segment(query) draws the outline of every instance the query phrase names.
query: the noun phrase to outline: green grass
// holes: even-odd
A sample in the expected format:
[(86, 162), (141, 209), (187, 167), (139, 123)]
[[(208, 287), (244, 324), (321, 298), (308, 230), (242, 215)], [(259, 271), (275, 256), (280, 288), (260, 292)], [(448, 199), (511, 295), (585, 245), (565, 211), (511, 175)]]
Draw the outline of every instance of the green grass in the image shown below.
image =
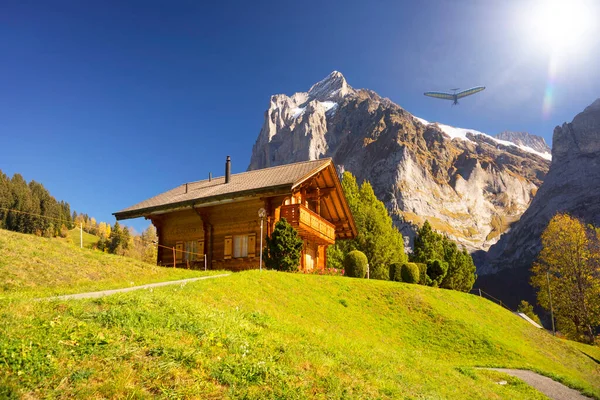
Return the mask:
[[(97, 236), (90, 234), (86, 232), (82, 232), (83, 246), (84, 248), (91, 249), (95, 247), (97, 243), (100, 238)], [(80, 231), (78, 227), (73, 229), (68, 232), (68, 238), (70, 242), (78, 247), (81, 245)]]
[[(250, 271), (222, 278), (123, 294), (93, 300), (30, 302), (8, 296), (0, 302), (0, 397), (60, 398), (298, 398), (535, 399), (546, 398), (519, 380), (493, 371), (480, 370), (476, 367), (522, 368), (538, 371), (600, 400), (600, 365), (582, 352), (597, 355), (599, 349), (557, 339), (491, 302), (476, 296), (415, 285), (341, 277)], [(500, 380), (506, 380), (508, 385), (497, 385)]]
[(160, 267), (129, 258), (76, 247), (64, 240), (53, 238), (46, 238), (0, 230), (0, 298), (9, 295), (13, 297), (17, 294), (23, 297), (40, 297), (53, 295), (127, 287), (148, 283), (196, 277), (216, 273)]

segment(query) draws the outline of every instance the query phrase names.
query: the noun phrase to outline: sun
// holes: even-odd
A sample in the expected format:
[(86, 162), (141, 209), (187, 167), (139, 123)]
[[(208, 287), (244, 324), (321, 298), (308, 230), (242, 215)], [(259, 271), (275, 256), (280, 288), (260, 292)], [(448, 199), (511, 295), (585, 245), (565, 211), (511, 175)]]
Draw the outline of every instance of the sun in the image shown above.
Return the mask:
[(526, 29), (536, 45), (554, 55), (577, 52), (585, 49), (593, 29), (598, 10), (591, 1), (579, 0), (542, 0), (535, 3), (528, 12), (529, 25)]

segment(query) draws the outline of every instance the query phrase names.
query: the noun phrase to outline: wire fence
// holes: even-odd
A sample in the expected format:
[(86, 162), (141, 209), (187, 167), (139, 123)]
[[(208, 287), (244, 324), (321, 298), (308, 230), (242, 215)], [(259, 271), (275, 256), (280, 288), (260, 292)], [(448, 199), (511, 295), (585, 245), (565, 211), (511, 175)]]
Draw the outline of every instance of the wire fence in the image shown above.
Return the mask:
[(486, 298), (498, 304), (503, 307), (512, 312), (515, 312), (499, 299), (482, 290), (483, 289), (471, 289), (470, 293), (473, 294)]
[[(154, 242), (152, 243), (156, 246), (171, 250), (173, 253), (173, 267), (176, 267), (177, 261), (177, 252), (184, 254), (192, 255), (204, 260), (204, 264), (205, 270), (207, 269), (206, 254), (204, 254), (178, 249), (175, 247), (167, 246)], [(61, 222), (65, 223), (65, 219), (61, 219), (28, 212), (4, 207), (0, 207), (0, 210), (18, 213)], [(190, 260), (186, 257), (186, 262), (188, 270), (190, 267)], [(119, 237), (123, 237), (123, 233), (119, 233)], [(81, 231), (82, 229), (81, 225), (80, 227)]]
[(39, 214), (32, 213), (19, 210), (11, 209), (3, 207), (0, 207), (0, 210), (2, 210), (10, 212), (14, 212), (28, 215), (43, 218), (57, 221), (62, 222), (68, 222), (68, 220), (62, 219), (46, 216)]
[[(193, 255), (202, 257), (204, 261), (204, 269), (207, 270), (207, 259), (206, 254), (204, 254), (177, 249), (176, 247), (172, 247), (163, 245), (156, 243), (157, 247), (161, 247), (167, 249), (172, 250), (173, 254), (173, 268), (177, 267), (176, 266), (177, 260), (176, 253), (179, 252), (183, 254)], [(188, 269), (190, 268), (189, 259), (185, 259)]]

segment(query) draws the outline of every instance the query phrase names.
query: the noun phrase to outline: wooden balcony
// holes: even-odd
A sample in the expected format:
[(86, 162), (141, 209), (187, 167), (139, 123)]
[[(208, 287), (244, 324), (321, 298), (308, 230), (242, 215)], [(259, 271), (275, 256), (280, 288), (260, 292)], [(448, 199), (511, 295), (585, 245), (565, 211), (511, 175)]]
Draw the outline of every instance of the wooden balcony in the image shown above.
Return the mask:
[(335, 227), (334, 225), (306, 207), (300, 204), (294, 204), (281, 206), (280, 217), (285, 219), (295, 228), (296, 228), (302, 237), (307, 237), (320, 244), (331, 244), (335, 243)]

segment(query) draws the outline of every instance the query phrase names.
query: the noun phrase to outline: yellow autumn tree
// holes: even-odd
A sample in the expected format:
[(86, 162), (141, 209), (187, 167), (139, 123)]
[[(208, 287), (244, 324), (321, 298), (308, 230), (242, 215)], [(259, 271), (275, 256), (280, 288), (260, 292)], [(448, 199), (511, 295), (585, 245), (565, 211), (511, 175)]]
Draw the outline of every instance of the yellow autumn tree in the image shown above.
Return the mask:
[(537, 260), (533, 265), (531, 283), (537, 290), (538, 303), (547, 310), (551, 309), (550, 301), (551, 299), (557, 325), (559, 329), (569, 337), (576, 340), (593, 343), (595, 336), (595, 330), (600, 324), (600, 250), (596, 228), (586, 226), (580, 221), (566, 214), (557, 214), (552, 219), (542, 235), (542, 248)]

